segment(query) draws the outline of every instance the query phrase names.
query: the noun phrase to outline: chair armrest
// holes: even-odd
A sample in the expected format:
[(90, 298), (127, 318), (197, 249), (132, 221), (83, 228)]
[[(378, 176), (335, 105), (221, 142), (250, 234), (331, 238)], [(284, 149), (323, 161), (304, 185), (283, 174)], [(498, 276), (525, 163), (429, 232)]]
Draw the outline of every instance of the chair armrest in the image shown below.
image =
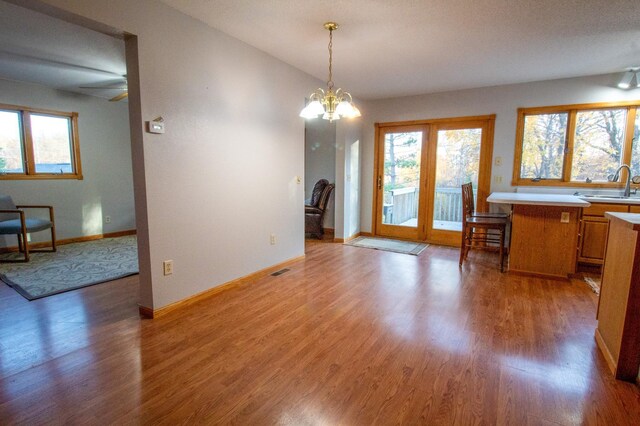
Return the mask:
[(17, 205), (15, 206), (19, 209), (25, 209), (29, 208), (36, 209), (49, 209), (49, 214), (50, 220), (52, 223), (54, 219), (54, 215), (53, 206), (43, 205)]
[(44, 205), (19, 205), (15, 206), (19, 209), (26, 208), (44, 208), (53, 209), (53, 207), (52, 206)]

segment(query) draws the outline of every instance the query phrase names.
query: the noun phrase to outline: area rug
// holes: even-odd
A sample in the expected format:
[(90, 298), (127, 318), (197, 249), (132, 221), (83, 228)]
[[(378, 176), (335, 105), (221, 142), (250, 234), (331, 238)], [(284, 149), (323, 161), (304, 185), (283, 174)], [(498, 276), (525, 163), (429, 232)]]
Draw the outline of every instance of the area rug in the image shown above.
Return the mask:
[(588, 276), (584, 275), (584, 280), (586, 283), (596, 295), (600, 293), (601, 280), (599, 276), (597, 277)]
[[(33, 300), (88, 286), (113, 280), (138, 273), (138, 262), (136, 236), (127, 236), (115, 238), (107, 238), (88, 242), (60, 245), (57, 252), (49, 253), (31, 253), (29, 263), (8, 263), (0, 264), (0, 279), (10, 286), (20, 294), (29, 300)], [(16, 252), (1, 256), (2, 258), (19, 257)]]
[(394, 252), (413, 255), (418, 255), (429, 246), (427, 244), (382, 238), (364, 237), (358, 237), (350, 241), (343, 243), (346, 245)]

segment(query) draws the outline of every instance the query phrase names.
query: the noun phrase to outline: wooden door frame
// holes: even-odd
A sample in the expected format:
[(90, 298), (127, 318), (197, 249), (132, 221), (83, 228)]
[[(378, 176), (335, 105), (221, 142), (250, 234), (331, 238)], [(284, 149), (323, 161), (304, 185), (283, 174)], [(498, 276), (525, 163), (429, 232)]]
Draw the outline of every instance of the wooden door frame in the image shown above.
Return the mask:
[[(419, 183), (421, 191), (423, 191), (422, 182), (422, 177), (426, 175), (426, 160), (429, 135), (429, 126), (418, 124), (412, 124), (384, 127), (375, 122), (375, 136), (376, 138), (374, 156), (374, 199), (373, 216), (374, 220), (373, 227), (375, 230), (373, 235), (389, 234), (384, 230), (392, 231), (397, 234), (392, 237), (397, 238), (411, 240), (419, 240), (424, 239), (423, 231), (424, 225), (419, 222), (416, 228), (407, 227), (378, 223), (378, 219), (382, 218), (382, 203), (378, 203), (384, 192), (384, 153), (385, 149), (384, 136), (387, 132), (386, 129), (390, 129), (389, 133), (398, 132), (422, 132), (423, 136), (421, 149), (420, 170), (420, 174), (421, 178)], [(423, 217), (424, 209), (426, 209), (426, 204), (423, 197), (419, 197), (418, 217)], [(379, 179), (382, 184), (380, 188), (378, 184)]]
[(372, 230), (374, 235), (380, 235), (380, 227), (378, 221), (382, 213), (379, 202), (380, 192), (377, 186), (378, 178), (384, 178), (380, 173), (380, 163), (384, 158), (383, 143), (381, 143), (381, 137), (388, 128), (401, 128), (421, 127), (426, 128), (427, 134), (427, 146), (422, 151), (421, 171), (424, 181), (421, 185), (428, 192), (425, 201), (420, 200), (419, 214), (426, 218), (418, 229), (418, 241), (456, 246), (460, 246), (460, 233), (452, 231), (439, 231), (441, 238), (434, 240), (432, 235), (428, 235), (427, 225), (432, 219), (432, 210), (425, 211), (433, 201), (433, 194), (435, 182), (424, 170), (434, 170), (436, 165), (437, 131), (448, 128), (463, 128), (475, 126), (483, 129), (479, 164), (478, 188), (476, 188), (478, 210), (487, 210), (486, 199), (490, 192), (495, 120), (496, 114), (486, 115), (418, 120), (398, 122), (391, 122), (375, 123), (374, 160), (372, 214)]

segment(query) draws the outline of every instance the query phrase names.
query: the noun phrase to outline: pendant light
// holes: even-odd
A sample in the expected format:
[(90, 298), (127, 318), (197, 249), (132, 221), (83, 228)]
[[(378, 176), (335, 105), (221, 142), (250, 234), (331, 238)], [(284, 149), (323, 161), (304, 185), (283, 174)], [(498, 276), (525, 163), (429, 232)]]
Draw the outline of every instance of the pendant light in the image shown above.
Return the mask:
[(322, 115), (322, 118), (331, 122), (342, 117), (353, 118), (362, 116), (359, 110), (354, 104), (351, 94), (339, 88), (334, 91), (334, 84), (332, 78), (332, 33), (338, 28), (338, 24), (331, 22), (326, 22), (323, 27), (329, 31), (329, 43), (328, 47), (329, 53), (329, 73), (326, 91), (321, 88), (316, 89), (309, 97), (309, 102), (301, 112), (300, 117), (311, 119)]

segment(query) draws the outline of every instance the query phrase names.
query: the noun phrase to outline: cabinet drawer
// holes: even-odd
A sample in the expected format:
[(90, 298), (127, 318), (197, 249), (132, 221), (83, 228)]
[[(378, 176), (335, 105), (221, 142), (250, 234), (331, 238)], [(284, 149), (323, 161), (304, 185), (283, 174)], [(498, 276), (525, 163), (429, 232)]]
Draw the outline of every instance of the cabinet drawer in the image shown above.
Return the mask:
[(603, 218), (605, 212), (629, 212), (629, 205), (618, 204), (592, 203), (590, 207), (583, 208), (583, 216), (587, 215), (590, 216), (602, 216)]
[(629, 208), (629, 212), (632, 213), (640, 213), (640, 205), (630, 205)]

